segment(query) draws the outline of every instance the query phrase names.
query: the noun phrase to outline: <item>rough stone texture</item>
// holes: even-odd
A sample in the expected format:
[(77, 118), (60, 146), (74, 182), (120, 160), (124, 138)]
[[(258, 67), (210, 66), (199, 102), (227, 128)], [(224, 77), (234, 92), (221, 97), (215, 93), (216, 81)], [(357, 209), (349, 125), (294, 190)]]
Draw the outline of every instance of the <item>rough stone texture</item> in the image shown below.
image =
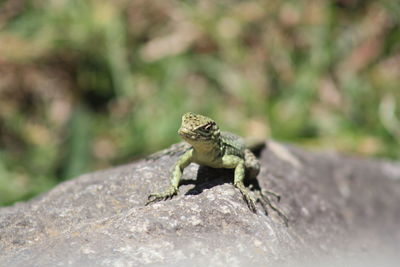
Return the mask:
[(179, 195), (172, 200), (144, 206), (148, 193), (165, 189), (168, 184), (168, 173), (177, 156), (164, 156), (155, 160), (144, 160), (107, 170), (91, 173), (61, 184), (51, 191), (31, 201), (0, 209), (0, 266), (160, 266), (203, 266), (207, 265), (218, 266), (298, 266), (302, 264), (306, 266), (335, 266), (339, 264), (369, 266), (384, 262), (388, 266), (395, 266), (399, 262), (400, 234), (400, 164), (395, 163), (346, 157), (332, 153), (313, 153), (271, 142), (261, 153), (262, 170), (258, 178), (260, 186), (280, 193), (283, 197), (278, 205), (290, 219), (289, 227), (285, 227), (278, 215), (271, 210), (267, 216), (260, 207), (257, 215), (249, 211), (241, 195), (231, 184), (232, 172), (202, 168), (198, 171), (198, 166), (193, 164), (186, 169)]

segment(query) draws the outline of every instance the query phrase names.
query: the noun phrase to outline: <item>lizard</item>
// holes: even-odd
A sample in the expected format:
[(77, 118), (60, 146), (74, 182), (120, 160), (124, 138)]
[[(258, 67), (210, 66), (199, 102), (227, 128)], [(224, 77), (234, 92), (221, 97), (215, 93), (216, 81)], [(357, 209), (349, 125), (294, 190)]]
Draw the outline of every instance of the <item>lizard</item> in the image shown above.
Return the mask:
[[(255, 179), (260, 171), (260, 163), (256, 157), (248, 147), (247, 149), (244, 139), (232, 133), (221, 131), (215, 121), (208, 117), (190, 112), (182, 115), (182, 122), (178, 132), (181, 138), (189, 144), (174, 166), (170, 178), (170, 185), (168, 189), (160, 193), (153, 193), (149, 195), (147, 205), (153, 202), (169, 199), (178, 194), (178, 188), (184, 169), (192, 162), (202, 165), (214, 168), (221, 168), (234, 169), (234, 179), (233, 184), (241, 193), (249, 208), (252, 212), (256, 213), (256, 201), (250, 194), (244, 185), (245, 176), (247, 175), (246, 179)], [(260, 201), (263, 207), (267, 205), (277, 212), (287, 226), (288, 222), (287, 217), (276, 207), (271, 202), (267, 196), (260, 190), (260, 197), (257, 201)], [(274, 192), (265, 190), (265, 192), (274, 196), (279, 200), (280, 196)]]

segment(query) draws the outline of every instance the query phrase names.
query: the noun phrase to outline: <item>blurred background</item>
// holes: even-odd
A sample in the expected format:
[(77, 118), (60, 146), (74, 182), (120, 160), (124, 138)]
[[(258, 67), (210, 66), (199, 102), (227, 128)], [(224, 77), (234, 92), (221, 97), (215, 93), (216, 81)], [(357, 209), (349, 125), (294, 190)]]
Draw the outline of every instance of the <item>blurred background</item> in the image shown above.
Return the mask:
[(190, 1), (126, 0), (0, 0), (0, 205), (8, 205), (16, 201), (28, 199), (60, 182), (86, 172), (130, 162), (164, 148), (180, 139), (176, 134), (182, 113), (193, 111), (212, 117), (225, 129), (246, 136), (264, 136), (316, 150), (333, 150), (352, 155), (396, 159), (400, 157), (400, 2), (396, 0), (369, 1), (365, 0), (304, 0), (300, 1), (238, 0), (194, 0)]

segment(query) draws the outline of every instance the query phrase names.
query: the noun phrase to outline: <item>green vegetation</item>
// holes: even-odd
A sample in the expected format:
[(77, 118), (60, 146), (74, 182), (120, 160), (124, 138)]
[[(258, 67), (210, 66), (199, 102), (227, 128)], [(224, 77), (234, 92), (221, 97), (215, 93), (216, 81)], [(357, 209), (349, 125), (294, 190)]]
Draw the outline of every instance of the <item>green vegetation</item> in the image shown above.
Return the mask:
[(194, 0), (190, 1), (126, 0), (111, 1), (103, 0), (2, 0), (0, 4), (0, 206), (29, 198), (50, 188), (59, 182), (85, 172), (125, 163), (165, 147), (179, 139), (176, 133), (183, 113), (191, 111), (207, 115), (215, 119), (222, 128), (248, 136), (264, 136), (321, 150), (329, 149), (357, 155), (377, 156), (396, 159), (400, 158), (400, 5), (398, 0), (367, 1), (355, 0), (315, 1), (270, 1), (266, 0), (228, 1)]

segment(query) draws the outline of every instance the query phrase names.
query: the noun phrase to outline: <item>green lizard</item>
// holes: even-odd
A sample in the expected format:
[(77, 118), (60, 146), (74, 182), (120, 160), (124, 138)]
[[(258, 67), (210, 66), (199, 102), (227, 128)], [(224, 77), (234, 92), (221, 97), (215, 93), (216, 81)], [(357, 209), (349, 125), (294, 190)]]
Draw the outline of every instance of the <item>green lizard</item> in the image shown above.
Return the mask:
[[(205, 116), (196, 114), (190, 112), (183, 115), (182, 119), (182, 123), (178, 133), (185, 141), (191, 145), (175, 164), (170, 179), (170, 186), (165, 192), (150, 194), (146, 204), (171, 198), (178, 193), (178, 187), (184, 169), (192, 162), (203, 165), (215, 168), (221, 168), (234, 169), (234, 185), (242, 194), (250, 209), (256, 213), (256, 202), (245, 187), (243, 182), (246, 174), (248, 179), (255, 179), (260, 170), (260, 165), (255, 155), (247, 148), (243, 139), (229, 132), (221, 132), (215, 121)], [(284, 214), (276, 207), (271, 203), (267, 196), (260, 191), (261, 198), (256, 199), (264, 206), (268, 205), (280, 215), (287, 225), (288, 220)], [(279, 200), (279, 195), (270, 191), (264, 192), (274, 195)]]

